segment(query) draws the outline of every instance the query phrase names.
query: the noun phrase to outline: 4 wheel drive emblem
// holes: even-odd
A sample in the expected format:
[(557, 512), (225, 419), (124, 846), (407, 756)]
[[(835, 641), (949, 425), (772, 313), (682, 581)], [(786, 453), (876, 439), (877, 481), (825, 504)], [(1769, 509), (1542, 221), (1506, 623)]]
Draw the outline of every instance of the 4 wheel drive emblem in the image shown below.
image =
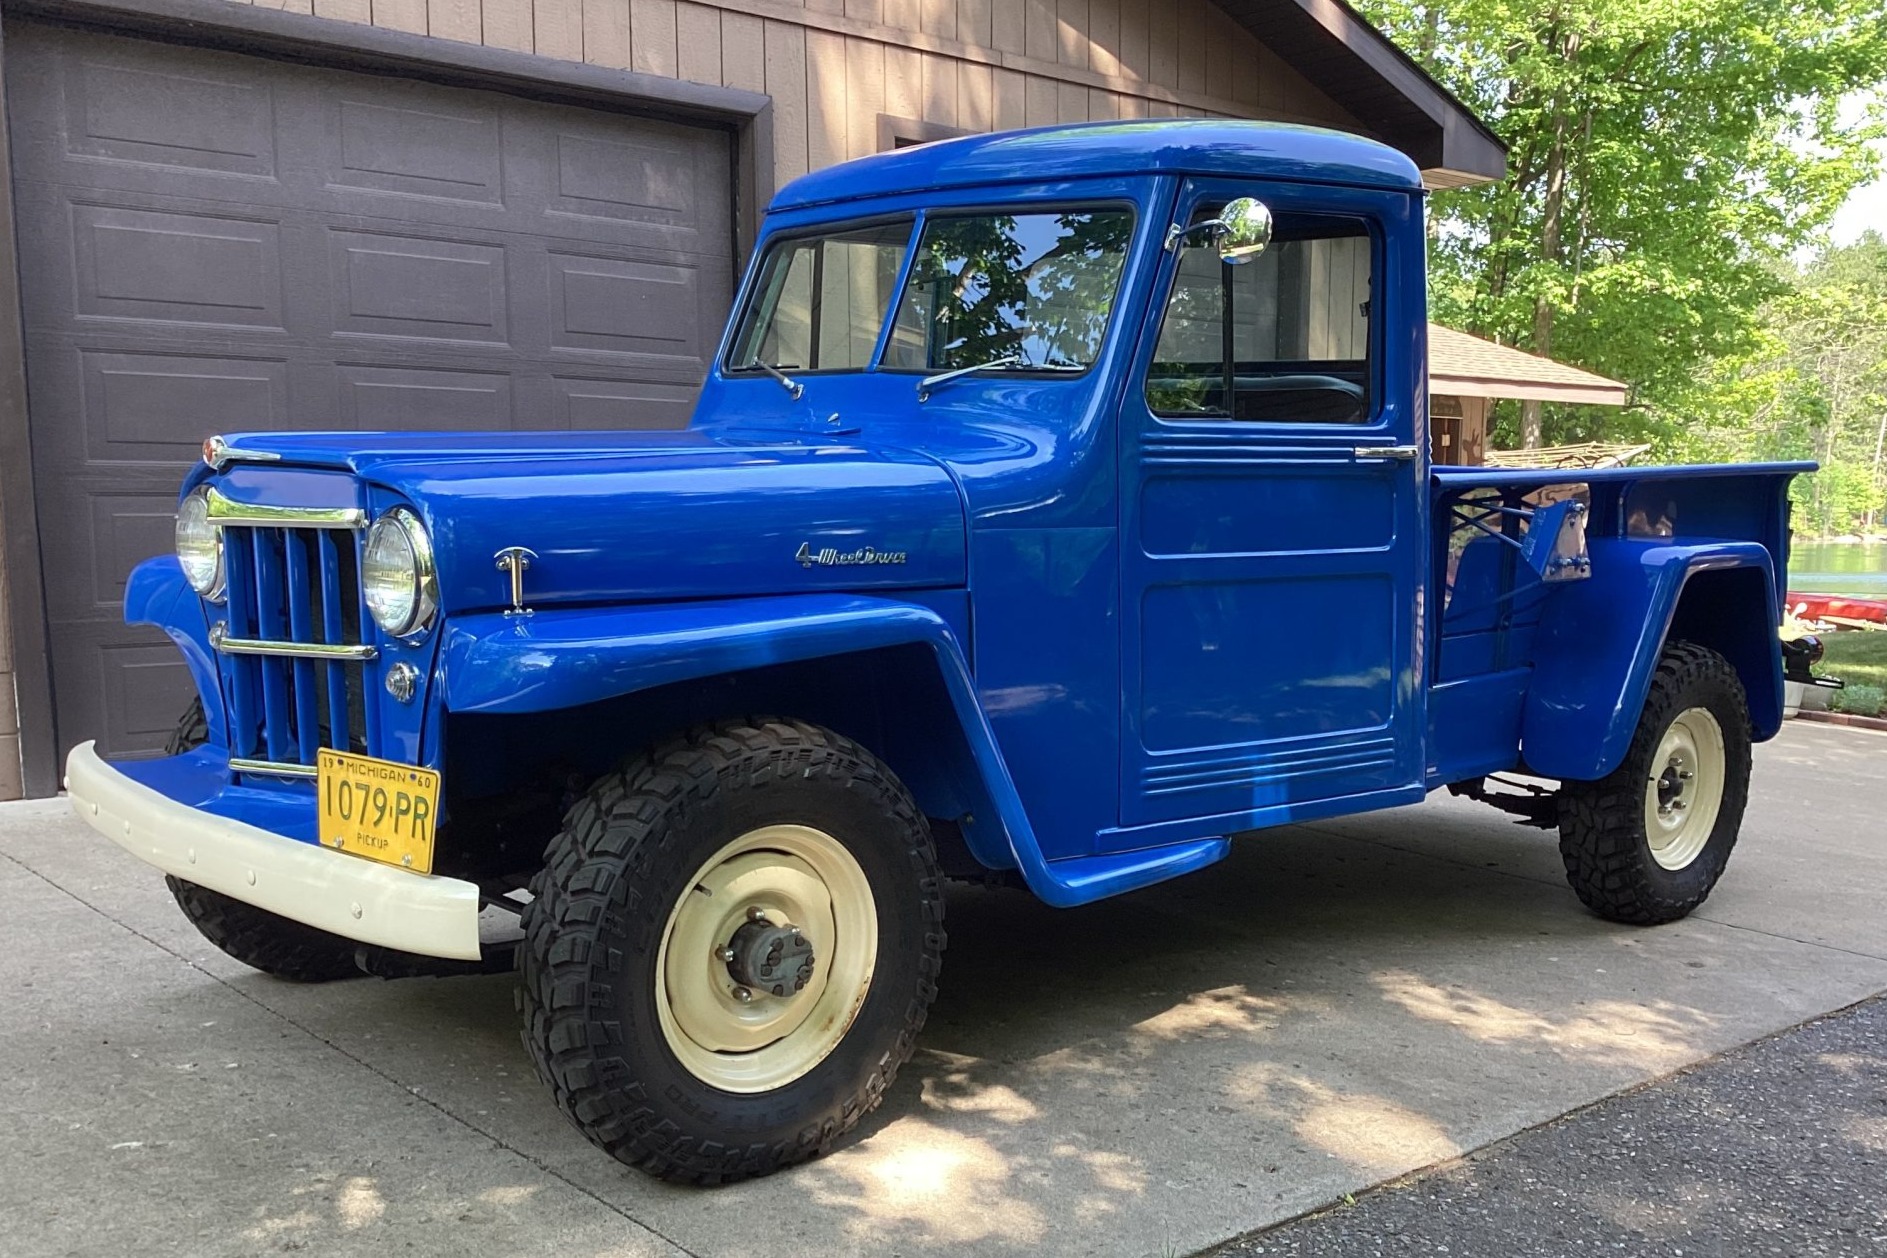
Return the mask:
[(908, 554), (903, 551), (881, 551), (869, 546), (843, 552), (835, 547), (813, 548), (809, 542), (802, 542), (794, 557), (803, 568), (841, 566), (880, 565), (895, 565), (907, 563)]

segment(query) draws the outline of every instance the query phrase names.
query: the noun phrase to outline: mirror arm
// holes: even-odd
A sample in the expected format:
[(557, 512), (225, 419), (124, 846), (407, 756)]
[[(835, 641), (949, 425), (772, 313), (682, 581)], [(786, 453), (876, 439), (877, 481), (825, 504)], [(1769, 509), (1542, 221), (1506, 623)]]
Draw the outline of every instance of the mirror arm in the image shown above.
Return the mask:
[(1164, 251), (1171, 252), (1186, 238), (1201, 232), (1223, 233), (1228, 227), (1224, 219), (1212, 219), (1188, 226), (1175, 222), (1170, 226), (1163, 247)]

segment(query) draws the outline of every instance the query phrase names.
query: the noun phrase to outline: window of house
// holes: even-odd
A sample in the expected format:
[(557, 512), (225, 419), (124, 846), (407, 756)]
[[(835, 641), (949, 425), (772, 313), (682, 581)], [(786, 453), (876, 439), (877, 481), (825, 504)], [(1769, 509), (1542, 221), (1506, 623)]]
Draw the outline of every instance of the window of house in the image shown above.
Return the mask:
[(804, 372), (858, 370), (868, 367), (888, 310), (911, 233), (911, 220), (905, 219), (826, 234), (785, 239), (772, 245), (727, 368), (731, 372), (753, 371), (756, 359), (780, 370)]
[[(1184, 245), (1144, 390), (1149, 409), (1164, 418), (1352, 425), (1370, 419), (1371, 360), (1372, 244), (1365, 225), (1359, 220), (1280, 214), (1269, 249), (1242, 267), (1223, 264), (1209, 235), (1197, 232)], [(1202, 207), (1194, 222), (1214, 218), (1219, 206)]]
[(897, 313), (882, 365), (890, 370), (944, 371), (1012, 358), (1008, 370), (1079, 371), (1091, 365), (1097, 356), (1114, 305), (1134, 218), (1127, 209), (1092, 209), (1023, 214), (972, 214), (929, 217)]

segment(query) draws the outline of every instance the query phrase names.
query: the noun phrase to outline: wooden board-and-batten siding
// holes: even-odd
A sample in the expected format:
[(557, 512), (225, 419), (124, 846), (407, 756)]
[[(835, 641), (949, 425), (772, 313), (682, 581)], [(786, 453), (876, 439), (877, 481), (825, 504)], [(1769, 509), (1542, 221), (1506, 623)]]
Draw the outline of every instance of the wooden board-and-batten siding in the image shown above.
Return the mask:
[(1208, 0), (254, 0), (261, 5), (563, 59), (767, 93), (774, 99), (775, 182), (886, 147), (884, 118), (972, 132), (1095, 119), (1177, 116), (1259, 117), (1357, 128), (1353, 119)]

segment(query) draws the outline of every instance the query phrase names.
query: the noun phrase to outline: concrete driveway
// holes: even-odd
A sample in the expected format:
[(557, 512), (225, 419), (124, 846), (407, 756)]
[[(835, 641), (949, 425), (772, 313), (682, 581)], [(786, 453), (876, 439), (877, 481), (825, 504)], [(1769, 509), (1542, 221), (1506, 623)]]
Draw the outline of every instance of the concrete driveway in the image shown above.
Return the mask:
[(285, 985), (245, 970), (205, 944), (175, 910), (157, 877), (47, 803), (0, 806), (0, 1096), (0, 1247), (10, 1254), (503, 1253), (508, 1255), (1169, 1254), (1189, 1252), (1457, 1154), (1750, 1039), (1887, 989), (1887, 736), (1797, 723), (1758, 753), (1756, 794), (1737, 856), (1703, 913), (1653, 931), (1616, 927), (1587, 916), (1564, 885), (1553, 840), (1480, 807), (1440, 797), (1414, 809), (1247, 836), (1230, 860), (1191, 879), (1083, 910), (1056, 913), (1012, 892), (954, 895), (943, 992), (919, 1050), (883, 1108), (835, 1155), (774, 1179), (713, 1191), (671, 1189), (618, 1166), (583, 1142), (551, 1107), (517, 1044), (507, 978)]

